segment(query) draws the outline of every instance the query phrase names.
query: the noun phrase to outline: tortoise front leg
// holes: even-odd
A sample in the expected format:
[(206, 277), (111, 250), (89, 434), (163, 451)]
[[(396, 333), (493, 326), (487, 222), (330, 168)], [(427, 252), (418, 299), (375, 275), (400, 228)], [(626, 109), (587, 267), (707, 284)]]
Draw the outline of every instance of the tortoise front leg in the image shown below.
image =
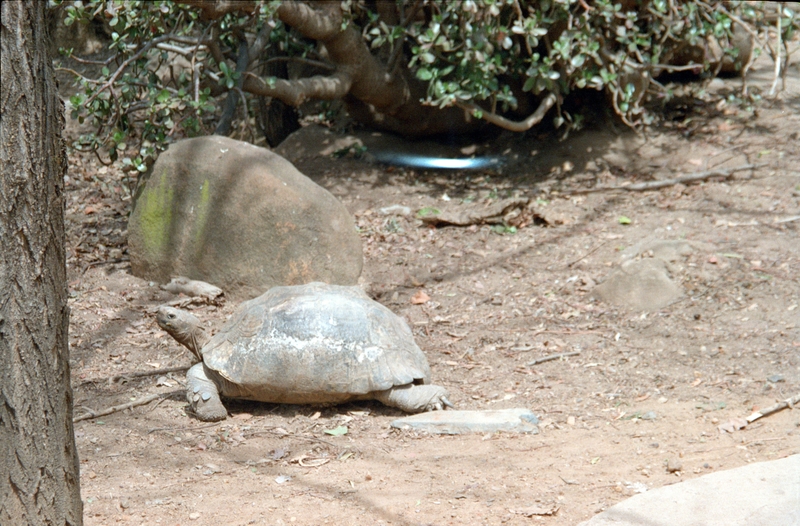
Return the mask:
[(443, 387), (429, 384), (425, 385), (418, 385), (408, 384), (373, 393), (376, 399), (386, 405), (398, 408), (409, 413), (417, 413), (434, 410), (442, 410), (448, 407), (455, 407), (447, 398), (448, 393)]
[(196, 415), (199, 420), (210, 422), (223, 420), (227, 418), (227, 412), (220, 399), (219, 391), (217, 385), (208, 377), (207, 370), (202, 362), (196, 364), (189, 369), (187, 373), (187, 399)]

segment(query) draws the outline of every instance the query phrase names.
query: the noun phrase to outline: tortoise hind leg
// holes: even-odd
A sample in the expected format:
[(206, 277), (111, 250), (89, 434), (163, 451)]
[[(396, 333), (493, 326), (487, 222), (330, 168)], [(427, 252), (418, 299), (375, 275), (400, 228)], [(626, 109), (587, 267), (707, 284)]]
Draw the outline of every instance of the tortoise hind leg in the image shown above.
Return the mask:
[(203, 363), (201, 362), (191, 367), (187, 373), (187, 399), (196, 415), (199, 420), (210, 422), (224, 420), (227, 416), (227, 412), (220, 399), (219, 391), (217, 386), (208, 376)]
[(373, 393), (375, 399), (388, 406), (395, 407), (409, 413), (417, 413), (434, 410), (442, 410), (446, 407), (455, 407), (447, 398), (448, 392), (442, 387), (428, 384), (422, 385), (407, 384), (386, 390)]

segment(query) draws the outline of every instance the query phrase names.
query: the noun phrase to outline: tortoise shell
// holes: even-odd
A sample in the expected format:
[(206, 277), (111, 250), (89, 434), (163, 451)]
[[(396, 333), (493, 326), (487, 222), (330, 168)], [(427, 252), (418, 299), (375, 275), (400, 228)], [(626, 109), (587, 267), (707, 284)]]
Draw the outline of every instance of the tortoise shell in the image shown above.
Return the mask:
[(241, 304), (227, 323), (201, 350), (204, 364), (230, 382), (239, 386), (246, 398), (267, 401), (299, 403), (334, 401), (407, 384), (430, 383), (430, 370), (426, 357), (414, 341), (408, 324), (384, 306), (369, 298), (360, 288), (325, 284), (316, 282), (300, 286), (276, 287), (259, 297)]

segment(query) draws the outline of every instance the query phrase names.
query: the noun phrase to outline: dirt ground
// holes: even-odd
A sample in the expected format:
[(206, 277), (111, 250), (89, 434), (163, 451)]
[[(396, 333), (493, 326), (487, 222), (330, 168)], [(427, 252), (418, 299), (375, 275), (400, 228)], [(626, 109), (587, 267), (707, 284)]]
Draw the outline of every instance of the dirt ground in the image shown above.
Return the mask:
[[(190, 365), (190, 355), (154, 324), (153, 308), (175, 297), (130, 274), (125, 242), (130, 196), (125, 175), (89, 156), (72, 154), (68, 182), (68, 262), (71, 316), (70, 335), (75, 417), (161, 393), (152, 403), (75, 423), (86, 524), (243, 525), (378, 525), (574, 525), (633, 494), (717, 471), (800, 453), (800, 412), (785, 409), (732, 433), (721, 433), (717, 426), (800, 393), (800, 220), (800, 93), (795, 65), (785, 91), (752, 111), (721, 104), (678, 107), (672, 119), (640, 136), (613, 125), (575, 133), (566, 142), (549, 135), (503, 136), (486, 148), (509, 159), (502, 172), (434, 172), (314, 155), (312, 143), (294, 159), (299, 169), (340, 198), (354, 215), (362, 236), (365, 264), (361, 284), (372, 296), (408, 320), (431, 365), (434, 382), (447, 388), (458, 409), (530, 408), (541, 420), (540, 433), (436, 436), (389, 428), (400, 413), (374, 401), (330, 407), (274, 405), (231, 401), (228, 421), (206, 425), (187, 415), (182, 372), (114, 379), (116, 375)], [(693, 251), (675, 264), (671, 274), (684, 290), (683, 298), (660, 310), (644, 313), (596, 301), (590, 293), (634, 247), (653, 239), (689, 241)], [(399, 204), (412, 209), (519, 194), (536, 200), (548, 222), (498, 234), (490, 225), (429, 229), (411, 215), (383, 215), (379, 209)], [(749, 163), (765, 163), (757, 168), (691, 185), (673, 185), (655, 191), (575, 193), (581, 189), (661, 179)], [(211, 327), (218, 327), (236, 305), (230, 302), (195, 311)], [(736, 93), (741, 80), (714, 80), (709, 92)], [(537, 357), (576, 351), (580, 354), (530, 366)], [(771, 63), (752, 73), (770, 85)], [(337, 437), (324, 432), (345, 425), (348, 433)], [(422, 290), (429, 299), (421, 304), (410, 301)]]

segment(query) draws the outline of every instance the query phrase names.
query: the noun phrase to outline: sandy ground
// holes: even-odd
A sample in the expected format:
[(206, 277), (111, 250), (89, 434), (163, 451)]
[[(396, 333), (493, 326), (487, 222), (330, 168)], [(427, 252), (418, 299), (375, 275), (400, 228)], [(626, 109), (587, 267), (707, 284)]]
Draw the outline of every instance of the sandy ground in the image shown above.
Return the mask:
[[(719, 470), (800, 453), (800, 417), (795, 409), (779, 412), (732, 433), (721, 433), (717, 426), (800, 393), (800, 220), (800, 149), (800, 91), (796, 66), (786, 91), (751, 112), (723, 105), (697, 106), (640, 137), (614, 126), (580, 132), (561, 142), (548, 134), (501, 138), (492, 146), (511, 161), (501, 173), (423, 171), (313, 155), (313, 145), (295, 160), (299, 169), (340, 198), (354, 215), (361, 232), (365, 261), (361, 285), (375, 298), (408, 320), (432, 367), (434, 382), (447, 388), (459, 409), (531, 408), (541, 419), (540, 433), (439, 436), (389, 429), (400, 412), (371, 401), (328, 407), (229, 402), (231, 419), (207, 425), (187, 415), (182, 372), (111, 380), (114, 375), (190, 365), (190, 355), (154, 324), (152, 309), (173, 296), (130, 274), (125, 242), (130, 200), (126, 180), (115, 168), (101, 167), (92, 156), (72, 155), (69, 175), (68, 236), (71, 359), (76, 416), (160, 393), (165, 396), (149, 404), (76, 423), (86, 524), (218, 524), (572, 525), (633, 494)], [(675, 262), (671, 274), (684, 290), (683, 298), (656, 312), (640, 312), (596, 301), (590, 293), (636, 245), (657, 239), (688, 241), (693, 251)], [(379, 209), (398, 204), (412, 209), (515, 195), (534, 198), (548, 221), (501, 234), (486, 226), (428, 228), (412, 216), (382, 215)], [(667, 178), (748, 163), (764, 163), (762, 167), (692, 185), (673, 185), (656, 191), (575, 193), (582, 189)], [(216, 328), (235, 306), (231, 303), (197, 309), (195, 313)], [(578, 350), (579, 354), (531, 366), (541, 356)], [(714, 81), (717, 91), (735, 92), (740, 80)], [(341, 437), (324, 433), (343, 424), (349, 430)], [(770, 64), (754, 72), (769, 82)], [(429, 299), (422, 304), (410, 301), (422, 290)]]

